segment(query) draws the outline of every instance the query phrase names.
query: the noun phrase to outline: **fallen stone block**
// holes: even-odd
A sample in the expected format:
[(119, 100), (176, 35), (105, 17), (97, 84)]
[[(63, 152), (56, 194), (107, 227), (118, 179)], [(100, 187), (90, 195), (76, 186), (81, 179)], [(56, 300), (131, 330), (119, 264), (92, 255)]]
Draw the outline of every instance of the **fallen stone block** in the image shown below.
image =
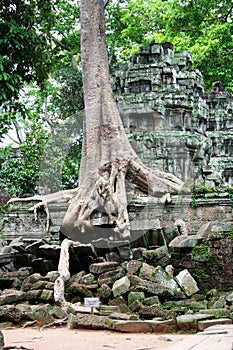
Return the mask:
[(172, 319), (168, 320), (153, 320), (151, 321), (152, 331), (156, 333), (171, 333), (177, 330), (177, 325), (176, 320)]
[(80, 329), (85, 328), (98, 330), (105, 329), (109, 329), (109, 327), (107, 324), (108, 317), (106, 316), (99, 316), (93, 315), (87, 314), (89, 315), (83, 314), (76, 314), (78, 315), (69, 314), (67, 324), (68, 329)]
[(198, 324), (197, 329), (201, 331), (202, 331), (207, 328), (211, 326), (218, 325), (223, 325), (232, 324), (232, 320), (227, 318), (221, 318), (223, 319), (218, 319), (204, 320), (198, 321)]
[(182, 271), (176, 276), (176, 279), (179, 285), (188, 297), (198, 292), (199, 290), (199, 289), (196, 282), (187, 269), (186, 269)]
[(126, 276), (125, 276), (120, 279), (114, 282), (112, 289), (112, 290), (114, 297), (117, 297), (122, 295), (129, 291), (130, 285), (130, 281), (128, 277)]
[(192, 314), (188, 315), (183, 315), (179, 316), (176, 318), (177, 324), (177, 328), (181, 330), (197, 330), (198, 325), (198, 321), (209, 319), (211, 319), (211, 315), (207, 314)]
[(121, 320), (114, 320), (112, 319), (108, 321), (109, 329), (116, 331), (128, 333), (151, 333), (152, 331), (152, 327), (150, 322), (138, 320), (139, 321), (129, 320), (125, 321)]
[(105, 262), (101, 263), (94, 263), (90, 265), (89, 270), (91, 273), (96, 274), (101, 274), (106, 272), (109, 271), (116, 269), (119, 265), (117, 262)]

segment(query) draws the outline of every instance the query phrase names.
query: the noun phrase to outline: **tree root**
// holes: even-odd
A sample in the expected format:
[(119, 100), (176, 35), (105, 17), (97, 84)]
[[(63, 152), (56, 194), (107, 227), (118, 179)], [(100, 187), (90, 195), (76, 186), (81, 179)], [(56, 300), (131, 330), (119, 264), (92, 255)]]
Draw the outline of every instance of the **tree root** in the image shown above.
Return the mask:
[(42, 330), (46, 328), (49, 328), (55, 326), (61, 326), (67, 324), (67, 321), (68, 317), (65, 317), (65, 318), (57, 320), (55, 320), (55, 321), (45, 325), (40, 328)]
[(170, 193), (178, 193), (182, 190), (187, 193), (187, 189), (183, 187), (184, 183), (172, 174), (161, 171), (153, 171), (145, 166), (140, 160), (124, 159), (116, 159), (105, 164), (98, 169), (93, 174), (89, 174), (78, 189), (60, 191), (52, 194), (42, 195), (36, 195), (32, 197), (22, 198), (12, 198), (8, 203), (32, 201), (39, 201), (27, 210), (34, 212), (35, 221), (37, 218), (37, 211), (43, 207), (46, 214), (46, 231), (49, 231), (50, 219), (50, 215), (48, 205), (50, 203), (60, 203), (69, 202), (70, 204), (63, 220), (62, 226), (67, 233), (77, 227), (84, 233), (86, 227), (91, 227), (91, 217), (96, 210), (102, 211), (106, 213), (108, 217), (110, 225), (115, 226), (114, 230), (123, 238), (130, 238), (130, 225), (128, 213), (128, 205), (126, 189), (126, 183), (130, 183), (136, 189), (149, 195), (156, 196), (158, 195), (163, 196), (161, 200), (165, 202), (170, 202)]
[(73, 246), (79, 246), (80, 244), (79, 242), (75, 242), (67, 239), (64, 239), (61, 245), (61, 249), (59, 263), (58, 267), (59, 277), (55, 280), (54, 287), (54, 299), (56, 303), (60, 306), (65, 306), (69, 304), (65, 299), (64, 295), (65, 287), (65, 282), (69, 281), (70, 276), (69, 267), (69, 248)]
[(50, 203), (63, 203), (68, 202), (74, 197), (78, 190), (76, 187), (75, 189), (60, 191), (55, 193), (44, 195), (37, 195), (37, 194), (33, 196), (24, 198), (12, 198), (8, 201), (9, 205), (10, 203), (23, 202), (37, 201), (40, 202), (36, 204), (28, 209), (28, 211), (34, 211), (34, 216), (36, 222), (37, 220), (37, 213), (38, 209), (43, 208), (46, 214), (46, 232), (48, 232), (50, 223), (50, 215), (48, 207), (49, 202)]

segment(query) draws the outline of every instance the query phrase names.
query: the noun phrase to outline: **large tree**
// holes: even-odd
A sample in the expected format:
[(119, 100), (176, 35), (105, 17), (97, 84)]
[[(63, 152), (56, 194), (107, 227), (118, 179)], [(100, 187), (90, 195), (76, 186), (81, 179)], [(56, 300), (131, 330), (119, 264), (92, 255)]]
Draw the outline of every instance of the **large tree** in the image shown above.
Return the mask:
[[(130, 238), (130, 225), (127, 207), (127, 192), (134, 193), (138, 191), (151, 195), (165, 196), (170, 193), (177, 193), (181, 190), (183, 183), (172, 174), (161, 171), (152, 171), (143, 164), (131, 146), (125, 133), (112, 91), (110, 82), (105, 32), (104, 15), (104, 0), (81, 0), (81, 51), (84, 95), (85, 111), (83, 146), (78, 188), (41, 196), (37, 195), (25, 200), (35, 200), (39, 202), (32, 209), (36, 211), (39, 207), (44, 206), (49, 218), (48, 203), (68, 201), (70, 204), (64, 218), (61, 229), (66, 236), (74, 241), (78, 239), (78, 234), (91, 224), (91, 219), (94, 212), (99, 210), (108, 214), (109, 222), (122, 237)], [(72, 241), (64, 240), (64, 249), (61, 254), (59, 267), (60, 277), (55, 286), (56, 294), (55, 299), (62, 304), (64, 295), (64, 281), (68, 279), (69, 274), (67, 270), (68, 263), (67, 250)], [(17, 201), (17, 198), (10, 201)]]

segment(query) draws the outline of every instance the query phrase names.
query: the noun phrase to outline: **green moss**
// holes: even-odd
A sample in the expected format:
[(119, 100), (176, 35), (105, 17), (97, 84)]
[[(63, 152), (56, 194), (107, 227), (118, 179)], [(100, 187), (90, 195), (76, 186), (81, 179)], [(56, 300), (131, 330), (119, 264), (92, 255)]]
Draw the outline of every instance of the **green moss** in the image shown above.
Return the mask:
[(197, 280), (200, 279), (206, 278), (210, 276), (205, 272), (205, 270), (203, 269), (199, 269), (197, 270), (193, 273), (193, 277), (197, 279)]
[(209, 247), (208, 243), (203, 243), (199, 244), (193, 249), (191, 254), (193, 255), (191, 256), (201, 255), (205, 257), (205, 260), (210, 260), (208, 259), (212, 256), (211, 255), (209, 252)]

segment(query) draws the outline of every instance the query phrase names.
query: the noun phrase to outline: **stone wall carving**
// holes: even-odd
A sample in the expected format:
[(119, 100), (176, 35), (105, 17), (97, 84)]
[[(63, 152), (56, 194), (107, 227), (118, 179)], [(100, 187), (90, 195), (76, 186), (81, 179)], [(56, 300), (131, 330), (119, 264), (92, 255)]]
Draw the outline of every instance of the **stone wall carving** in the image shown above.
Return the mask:
[(196, 182), (212, 186), (231, 186), (233, 182), (233, 143), (232, 139), (233, 133), (233, 97), (224, 92), (221, 82), (213, 82), (212, 91), (207, 94), (204, 90), (203, 78), (201, 72), (193, 68), (192, 56), (189, 51), (175, 52), (171, 43), (151, 44), (141, 48), (139, 53), (132, 56), (128, 65), (117, 67), (112, 76), (112, 84), (124, 125), (132, 143), (144, 161), (153, 168), (158, 167), (175, 174), (184, 180), (188, 178), (194, 178)]

